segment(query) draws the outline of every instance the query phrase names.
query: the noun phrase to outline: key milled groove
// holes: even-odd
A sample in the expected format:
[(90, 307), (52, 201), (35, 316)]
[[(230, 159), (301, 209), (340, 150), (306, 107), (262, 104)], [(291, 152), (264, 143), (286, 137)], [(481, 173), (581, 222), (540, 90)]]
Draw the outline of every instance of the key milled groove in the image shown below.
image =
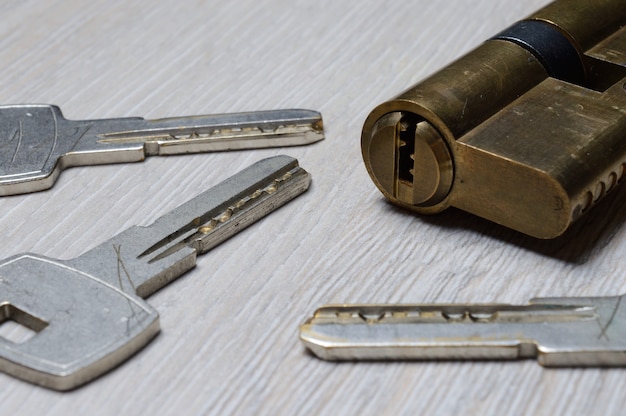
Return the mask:
[[(178, 129), (170, 129), (172, 132), (164, 131), (156, 132), (149, 134), (139, 131), (134, 131), (98, 134), (98, 143), (140, 143), (154, 141), (179, 141), (203, 139), (208, 139), (212, 138), (217, 139), (225, 138), (234, 139), (241, 137), (254, 137), (268, 135), (296, 134), (311, 129), (318, 132), (322, 132), (321, 121), (311, 124), (281, 124), (276, 126), (260, 127), (255, 126), (249, 127), (217, 127), (207, 132), (203, 132), (202, 129), (194, 128), (187, 129), (182, 132)], [(158, 146), (148, 153), (158, 153)]]
[[(254, 203), (259, 202), (261, 198), (273, 195), (283, 183), (291, 178), (295, 171), (300, 169), (296, 168), (276, 179), (272, 179), (270, 184), (256, 190), (249, 195), (242, 198), (206, 222), (198, 219), (183, 230), (154, 245), (138, 256), (140, 258), (154, 253), (189, 230), (197, 228), (197, 232), (165, 250), (149, 260), (148, 263), (153, 263), (170, 255), (185, 246), (190, 246), (195, 248), (198, 252), (202, 252), (201, 242), (200, 239), (216, 232), (224, 224), (231, 220), (237, 214), (246, 209)], [(199, 227), (194, 224), (205, 222)]]
[(574, 305), (502, 305), (489, 304), (485, 305), (465, 305), (427, 306), (423, 305), (417, 306), (404, 305), (390, 306), (363, 305), (358, 307), (340, 306), (326, 306), (319, 309), (314, 313), (314, 319), (319, 323), (328, 323), (347, 324), (364, 323), (373, 325), (391, 323), (416, 323), (471, 322), (481, 323), (496, 322), (514, 322), (522, 319), (528, 319), (528, 314), (532, 312), (532, 318), (542, 322), (565, 322), (583, 319), (595, 319), (596, 315), (593, 307)]

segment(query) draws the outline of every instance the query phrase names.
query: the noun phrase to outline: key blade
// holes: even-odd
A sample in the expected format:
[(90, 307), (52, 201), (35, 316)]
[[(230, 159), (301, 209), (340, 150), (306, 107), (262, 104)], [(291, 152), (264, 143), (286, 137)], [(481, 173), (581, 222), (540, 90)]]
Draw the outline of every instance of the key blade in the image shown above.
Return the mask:
[[(579, 352), (600, 348), (606, 351), (611, 346), (592, 340), (586, 344), (582, 341), (589, 335), (594, 336), (599, 333), (598, 311), (594, 303), (582, 303), (574, 304), (501, 305), (495, 304), (455, 305), (346, 305), (321, 307), (300, 329), (300, 337), (305, 346), (319, 357), (328, 360), (399, 360), (414, 359), (421, 360), (444, 359), (513, 359), (537, 356), (542, 365), (588, 365), (578, 356), (570, 354), (571, 350)], [(560, 337), (568, 341), (559, 344)]]
[(262, 111), (191, 117), (182, 117), (152, 120), (146, 120), (136, 128), (123, 131), (107, 132), (95, 135), (99, 144), (121, 144), (144, 143), (146, 155), (164, 155), (249, 149), (305, 145), (324, 139), (322, 116), (319, 112), (308, 110), (293, 109), (285, 110)]
[(100, 276), (110, 284), (127, 292), (146, 297), (195, 266), (197, 255), (205, 252), (235, 234), (307, 190), (310, 182), (310, 175), (299, 166), (296, 159), (286, 156), (276, 156), (259, 161), (166, 214), (147, 227), (132, 227), (77, 258), (69, 261), (76, 268)]
[[(165, 238), (149, 248), (138, 257), (143, 258), (149, 258), (148, 262), (152, 263), (165, 258), (186, 246), (193, 247), (199, 255), (204, 253), (302, 193), (308, 189), (310, 182), (310, 175), (305, 170), (298, 166), (296, 160), (288, 157), (282, 157), (271, 161), (280, 162), (281, 166), (264, 170), (263, 161), (240, 173), (256, 179), (249, 183), (241, 177), (233, 177), (226, 183), (219, 185), (226, 192), (230, 192), (231, 185), (236, 182), (246, 184), (245, 190), (239, 192), (198, 218), (200, 225), (195, 224), (196, 220), (176, 233)], [(178, 208), (174, 215), (183, 216), (187, 215), (184, 207), (180, 207), (180, 213)], [(217, 186), (211, 192), (217, 192)]]

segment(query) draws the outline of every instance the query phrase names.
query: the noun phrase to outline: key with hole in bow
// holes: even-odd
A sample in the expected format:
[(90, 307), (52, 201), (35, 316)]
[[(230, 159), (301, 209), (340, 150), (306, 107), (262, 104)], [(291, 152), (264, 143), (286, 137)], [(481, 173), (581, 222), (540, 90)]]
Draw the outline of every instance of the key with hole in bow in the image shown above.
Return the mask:
[(318, 112), (307, 110), (279, 110), (147, 120), (140, 118), (126, 118), (78, 121), (66, 120), (57, 106), (49, 105), (13, 105), (0, 107), (0, 196), (34, 192), (50, 188), (65, 167), (142, 161), (148, 156), (301, 145), (324, 139), (322, 118)]
[(36, 332), (30, 339), (19, 344), (0, 336), (0, 370), (22, 379), (58, 390), (71, 389), (92, 379), (112, 368), (148, 343), (159, 332), (158, 313), (143, 299), (196, 265), (196, 256), (205, 252), (308, 189), (311, 175), (298, 166), (297, 160), (286, 156), (278, 156), (258, 162), (161, 217), (148, 227), (132, 227), (80, 256), (69, 260), (57, 260), (30, 253), (17, 255), (0, 262), (0, 322), (13, 321)]

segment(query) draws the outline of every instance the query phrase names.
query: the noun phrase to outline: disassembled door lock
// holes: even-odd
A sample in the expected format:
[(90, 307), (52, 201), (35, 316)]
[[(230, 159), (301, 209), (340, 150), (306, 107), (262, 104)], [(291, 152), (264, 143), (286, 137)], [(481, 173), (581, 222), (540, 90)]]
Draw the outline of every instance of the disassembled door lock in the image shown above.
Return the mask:
[(626, 9), (622, 0), (558, 0), (500, 33), (460, 59), (395, 98), (376, 107), (367, 118), (362, 133), (362, 155), (371, 178), (384, 195), (395, 204), (419, 213), (432, 214), (454, 206), (534, 237), (551, 238), (559, 236), (578, 218), (617, 184), (623, 176), (626, 163)]

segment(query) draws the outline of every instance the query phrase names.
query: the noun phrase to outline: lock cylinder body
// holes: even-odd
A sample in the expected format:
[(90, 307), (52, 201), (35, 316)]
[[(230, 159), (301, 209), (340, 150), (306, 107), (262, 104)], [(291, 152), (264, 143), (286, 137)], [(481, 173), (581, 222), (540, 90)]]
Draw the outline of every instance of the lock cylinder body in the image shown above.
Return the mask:
[(626, 162), (626, 26), (626, 10), (621, 1), (559, 0), (490, 39), (468, 54), (395, 98), (376, 107), (365, 121), (361, 142), (364, 161), (371, 178), (384, 195), (395, 204), (419, 213), (430, 214), (454, 206), (538, 238), (555, 238), (621, 180)]

